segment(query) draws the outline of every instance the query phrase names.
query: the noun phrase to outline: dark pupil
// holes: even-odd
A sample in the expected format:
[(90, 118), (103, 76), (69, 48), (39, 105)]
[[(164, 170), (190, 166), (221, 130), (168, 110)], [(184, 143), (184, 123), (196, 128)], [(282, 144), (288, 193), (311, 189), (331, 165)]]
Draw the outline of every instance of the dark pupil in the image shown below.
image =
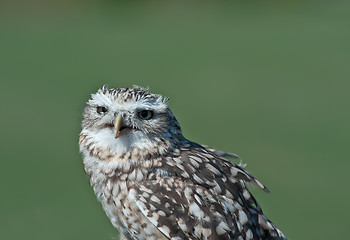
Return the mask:
[(140, 115), (142, 118), (147, 118), (149, 114), (149, 112), (147, 111), (142, 111), (141, 110)]
[(108, 111), (106, 107), (98, 107), (97, 110), (98, 113), (106, 113)]

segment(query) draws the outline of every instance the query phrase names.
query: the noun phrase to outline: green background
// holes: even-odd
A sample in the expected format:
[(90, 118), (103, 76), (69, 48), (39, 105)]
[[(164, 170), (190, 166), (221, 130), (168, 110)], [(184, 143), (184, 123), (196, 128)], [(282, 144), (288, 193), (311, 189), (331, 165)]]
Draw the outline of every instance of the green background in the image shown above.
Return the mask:
[(249, 170), (271, 190), (270, 195), (252, 187), (253, 192), (267, 215), (290, 239), (343, 239), (348, 236), (350, 212), (348, 178), (349, 169), (350, 103), (350, 1), (272, 1), (204, 1), (192, 2), (155, 1), (139, 2), (135, 1), (63, 2), (50, 3), (21, 1), (0, 2), (0, 100), (1, 120), (0, 182), (1, 186), (0, 209), (0, 239), (34, 239), (38, 240), (73, 239), (116, 239), (117, 232), (110, 224), (88, 183), (88, 179), (84, 172), (77, 144), (82, 110), (90, 95), (104, 84), (114, 87), (149, 86), (151, 91), (170, 97), (170, 106), (182, 126), (184, 135), (191, 140), (240, 155)]

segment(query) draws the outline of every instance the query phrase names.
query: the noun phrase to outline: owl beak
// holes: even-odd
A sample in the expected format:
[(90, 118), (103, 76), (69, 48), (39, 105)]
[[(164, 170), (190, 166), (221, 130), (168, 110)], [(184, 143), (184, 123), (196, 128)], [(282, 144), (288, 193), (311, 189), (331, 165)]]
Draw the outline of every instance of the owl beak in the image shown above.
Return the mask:
[(120, 130), (122, 123), (122, 118), (121, 114), (118, 114), (114, 122), (114, 126), (113, 131), (114, 134), (116, 139), (120, 136)]

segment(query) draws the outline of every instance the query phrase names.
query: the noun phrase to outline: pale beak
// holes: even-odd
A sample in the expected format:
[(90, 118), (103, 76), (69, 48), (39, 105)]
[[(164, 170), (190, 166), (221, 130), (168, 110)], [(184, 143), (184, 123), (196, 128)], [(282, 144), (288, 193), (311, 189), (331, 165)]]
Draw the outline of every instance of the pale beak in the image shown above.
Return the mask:
[(122, 118), (121, 114), (118, 114), (114, 122), (113, 121), (114, 125), (113, 132), (115, 136), (116, 140), (120, 135), (120, 129), (122, 122)]

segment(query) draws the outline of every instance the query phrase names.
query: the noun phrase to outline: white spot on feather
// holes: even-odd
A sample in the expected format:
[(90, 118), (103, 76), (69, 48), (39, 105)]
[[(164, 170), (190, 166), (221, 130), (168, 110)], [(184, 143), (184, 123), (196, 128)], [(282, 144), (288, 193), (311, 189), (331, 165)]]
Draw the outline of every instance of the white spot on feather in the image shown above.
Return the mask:
[(170, 238), (170, 231), (169, 227), (166, 226), (166, 225), (162, 225), (164, 226), (158, 227), (159, 230), (169, 238)]
[(204, 183), (202, 179), (200, 178), (195, 174), (193, 174), (193, 178), (197, 183), (202, 184)]
[(246, 232), (246, 239), (248, 240), (249, 239), (253, 239), (253, 234), (251, 230), (252, 229), (248, 229)]
[(189, 212), (194, 215), (194, 216), (198, 218), (202, 218), (204, 217), (204, 213), (195, 202), (194, 202), (190, 204), (189, 208)]
[(202, 202), (200, 198), (197, 194), (194, 194), (194, 197), (201, 206)]
[(216, 228), (216, 231), (218, 235), (220, 235), (224, 234), (230, 230), (230, 229), (226, 223), (222, 221), (221, 221)]
[(247, 216), (243, 210), (240, 210), (239, 213), (239, 219), (242, 225), (243, 225), (248, 222), (248, 220)]
[(150, 199), (150, 200), (159, 204), (161, 204), (161, 202), (159, 198), (154, 195), (152, 195)]

